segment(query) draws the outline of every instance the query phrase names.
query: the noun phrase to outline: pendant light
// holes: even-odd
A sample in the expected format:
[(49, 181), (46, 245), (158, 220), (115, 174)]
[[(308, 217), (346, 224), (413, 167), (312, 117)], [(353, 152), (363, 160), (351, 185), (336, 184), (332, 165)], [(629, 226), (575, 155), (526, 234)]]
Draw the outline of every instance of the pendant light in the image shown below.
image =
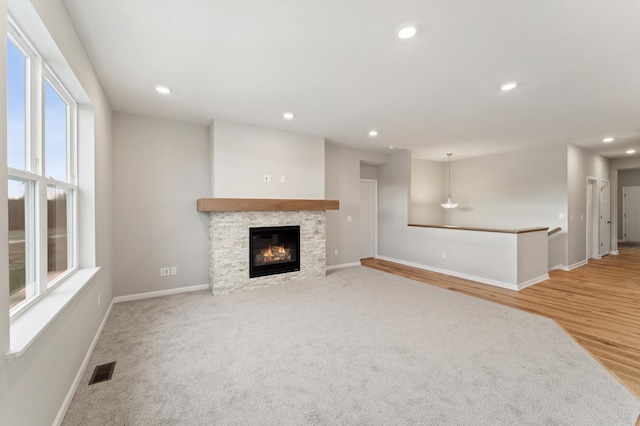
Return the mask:
[(449, 192), (447, 201), (445, 204), (441, 204), (442, 207), (446, 209), (452, 209), (457, 207), (458, 205), (457, 203), (453, 203), (451, 197), (451, 190), (450, 192), (451, 184), (451, 159), (452, 153), (448, 153), (447, 155), (449, 159), (449, 168), (448, 166), (449, 172)]

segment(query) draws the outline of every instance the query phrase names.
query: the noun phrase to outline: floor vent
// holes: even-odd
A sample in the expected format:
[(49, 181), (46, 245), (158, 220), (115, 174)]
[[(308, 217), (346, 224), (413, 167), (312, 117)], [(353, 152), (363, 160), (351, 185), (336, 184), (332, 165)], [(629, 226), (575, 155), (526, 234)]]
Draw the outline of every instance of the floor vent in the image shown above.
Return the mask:
[(96, 367), (89, 382), (89, 385), (110, 380), (112, 376), (116, 362), (113, 362), (101, 365)]

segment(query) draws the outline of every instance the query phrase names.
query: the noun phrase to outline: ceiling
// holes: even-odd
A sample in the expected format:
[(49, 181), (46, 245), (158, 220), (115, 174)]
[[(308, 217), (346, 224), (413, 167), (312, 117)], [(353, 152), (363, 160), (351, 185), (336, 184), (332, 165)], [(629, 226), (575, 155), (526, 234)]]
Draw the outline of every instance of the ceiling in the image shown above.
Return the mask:
[[(571, 143), (611, 158), (626, 157), (625, 149), (635, 148), (640, 156), (640, 2), (636, 0), (609, 0), (605, 1), (559, 0), (516, 1), (504, 0), (184, 0), (63, 0), (89, 55), (114, 111), (209, 125), (215, 118), (322, 136), (338, 144), (363, 148), (389, 150), (388, 145), (411, 150), (416, 157), (444, 161), (449, 151), (458, 159), (544, 146)], [(405, 22), (417, 25), (417, 36), (406, 40), (398, 38), (396, 32)], [(520, 86), (509, 92), (500, 91), (501, 84), (516, 80)], [(153, 89), (158, 83), (171, 87), (171, 95), (161, 95)], [(283, 120), (285, 110), (296, 114), (293, 120)], [(380, 131), (376, 138), (367, 136), (370, 128)], [(601, 142), (606, 135), (616, 138), (611, 144)]]

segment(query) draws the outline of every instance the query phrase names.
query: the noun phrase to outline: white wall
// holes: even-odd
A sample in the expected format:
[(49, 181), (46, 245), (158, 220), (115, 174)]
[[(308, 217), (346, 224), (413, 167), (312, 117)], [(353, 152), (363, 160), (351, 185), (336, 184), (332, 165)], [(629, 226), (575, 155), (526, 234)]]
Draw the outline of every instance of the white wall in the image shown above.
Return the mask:
[(360, 166), (360, 179), (378, 180), (378, 165), (370, 164), (365, 163), (361, 161)]
[[(118, 171), (114, 176), (115, 273), (114, 286), (114, 296), (121, 296), (207, 284), (209, 255), (208, 235), (208, 215), (196, 211), (196, 199), (210, 195), (209, 127), (119, 113), (114, 115), (114, 168)], [(177, 266), (178, 274), (160, 278), (159, 268)]]
[(411, 177), (410, 200), (409, 223), (418, 224), (443, 225), (444, 211), (440, 204), (446, 201), (447, 192), (445, 188), (444, 179), (444, 163), (422, 159), (412, 158), (411, 163)]
[(636, 153), (636, 155), (615, 159), (610, 160), (610, 170), (622, 170), (627, 169), (640, 168), (640, 155)]
[[(212, 141), (213, 147), (213, 196), (220, 198), (256, 198), (325, 199), (324, 162), (324, 138), (262, 127), (216, 120), (212, 123), (213, 135)], [(264, 175), (271, 175), (271, 183), (262, 182)], [(280, 181), (280, 176), (285, 176), (285, 184)]]
[[(568, 201), (567, 178), (567, 149), (565, 145), (555, 147), (513, 152), (465, 160), (451, 161), (451, 189), (454, 202), (459, 203), (458, 209), (444, 211), (445, 224), (474, 227), (513, 229), (542, 226), (551, 228), (561, 227), (562, 231), (550, 237), (548, 254), (549, 267), (567, 266), (567, 236), (568, 228), (567, 205)], [(445, 186), (447, 181), (447, 167), (445, 166)], [(564, 214), (564, 219), (560, 219), (560, 214)]]
[(460, 226), (512, 229), (545, 226), (552, 228), (561, 225), (566, 233), (566, 221), (559, 218), (559, 214), (566, 213), (567, 199), (567, 162), (566, 145), (556, 147), (514, 152), (451, 162), (451, 190), (454, 202), (459, 203), (459, 207), (445, 212), (445, 223)]
[[(55, 41), (55, 46), (64, 56), (93, 104), (95, 126), (94, 153), (88, 153), (94, 160), (93, 176), (87, 178), (95, 181), (95, 192), (87, 195), (95, 208), (95, 265), (102, 267), (95, 279), (86, 286), (76, 296), (22, 355), (6, 365), (6, 376), (0, 371), (0, 410), (6, 417), (3, 424), (48, 425), (52, 424), (69, 390), (112, 299), (112, 254), (111, 160), (111, 109), (61, 0), (12, 0), (10, 4), (31, 13), (29, 21), (42, 21)], [(8, 337), (5, 325), (8, 309), (4, 294), (8, 293), (5, 288), (0, 299), (2, 312), (0, 344), (5, 351)], [(6, 14), (0, 11), (2, 23), (0, 29), (6, 31)], [(0, 207), (0, 217), (6, 222), (6, 204)], [(2, 273), (6, 272), (6, 256), (2, 256)], [(97, 294), (102, 294), (102, 307), (97, 307)], [(4, 81), (1, 85), (2, 99), (6, 99)], [(6, 143), (3, 135), (1, 151), (6, 153)], [(6, 68), (5, 55), (1, 54), (2, 68)], [(6, 246), (7, 236), (3, 226), (2, 235)], [(7, 389), (7, 396), (1, 394), (3, 387)], [(87, 149), (81, 145), (80, 150)]]
[[(569, 221), (568, 226), (569, 231), (568, 250), (568, 266), (576, 265), (587, 260), (586, 247), (586, 195), (587, 177), (597, 178), (600, 185), (600, 181), (609, 179), (609, 161), (603, 157), (572, 145), (568, 145), (567, 152), (568, 190), (569, 191), (568, 206)], [(614, 205), (614, 196), (615, 190), (612, 184), (610, 188), (611, 198), (610, 202)], [(612, 236), (616, 235), (615, 228), (612, 224)], [(615, 215), (612, 211), (611, 220), (615, 222)], [(612, 244), (611, 249), (615, 249)]]
[[(410, 172), (411, 156), (409, 151), (399, 150), (389, 155), (387, 164), (380, 166), (379, 172), (378, 201), (378, 254), (380, 255), (417, 263), (427, 263), (434, 259), (436, 255), (429, 253), (419, 253), (424, 245), (414, 228), (407, 227), (409, 214), (411, 171)], [(418, 242), (414, 244), (415, 239), (418, 238)]]
[[(515, 152), (452, 162), (452, 194), (454, 201), (460, 204), (458, 208), (444, 212), (446, 224), (471, 227), (513, 229), (541, 226), (553, 228), (560, 225), (564, 231), (549, 238), (548, 266), (567, 265), (567, 146), (552, 148)], [(379, 253), (384, 256), (445, 269), (451, 269), (452, 259), (443, 260), (441, 254), (449, 242), (435, 240), (439, 235), (432, 231), (418, 230), (406, 227), (409, 216), (407, 207), (410, 197), (409, 188), (411, 160), (408, 153), (400, 152), (392, 155), (389, 164), (380, 167)], [(443, 184), (446, 190), (448, 169), (445, 165)], [(427, 244), (418, 237), (418, 233), (431, 240)], [(432, 201), (439, 207), (441, 201)], [(558, 217), (564, 213), (564, 220)]]
[[(361, 160), (370, 164), (383, 164), (387, 159), (387, 154), (347, 148), (327, 143), (325, 156), (326, 162), (326, 199), (336, 199), (340, 201), (340, 210), (327, 210), (327, 266), (342, 265), (360, 261), (360, 190)], [(349, 216), (353, 219), (350, 223), (346, 220)], [(334, 255), (337, 248), (338, 256)]]
[[(470, 276), (482, 277), (497, 282), (512, 282), (517, 279), (517, 234), (504, 234), (432, 228), (408, 227), (411, 171), (410, 173), (411, 156), (408, 151), (400, 150), (390, 155), (387, 163), (379, 167), (379, 256), (419, 265), (442, 271), (453, 271)], [(477, 249), (478, 245), (488, 243), (496, 250), (485, 250), (479, 257)], [(443, 251), (448, 254), (445, 260), (442, 255)]]

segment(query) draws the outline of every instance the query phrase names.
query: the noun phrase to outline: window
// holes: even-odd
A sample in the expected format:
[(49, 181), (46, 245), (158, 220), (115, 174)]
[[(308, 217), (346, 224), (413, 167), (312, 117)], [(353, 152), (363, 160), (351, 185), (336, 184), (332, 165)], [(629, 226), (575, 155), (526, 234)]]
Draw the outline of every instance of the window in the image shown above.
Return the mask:
[(29, 63), (28, 58), (22, 50), (9, 38), (7, 41), (7, 75), (8, 123), (7, 133), (8, 153), (8, 166), (21, 170), (25, 170), (26, 147), (27, 113), (26, 115), (27, 97), (27, 72)]
[(10, 20), (7, 41), (7, 140), (10, 294), (10, 309), (12, 315), (19, 312), (77, 268), (76, 243), (77, 192), (76, 169), (76, 103), (36, 51)]

